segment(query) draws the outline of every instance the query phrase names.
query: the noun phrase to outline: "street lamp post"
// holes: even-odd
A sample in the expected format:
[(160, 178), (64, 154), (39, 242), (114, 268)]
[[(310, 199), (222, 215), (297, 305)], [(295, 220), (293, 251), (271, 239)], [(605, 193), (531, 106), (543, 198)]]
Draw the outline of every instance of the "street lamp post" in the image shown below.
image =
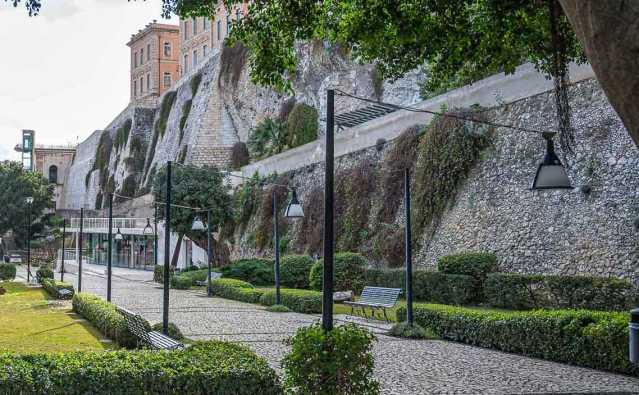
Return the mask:
[(31, 197), (28, 197), (25, 199), (28, 206), (27, 227), (27, 283), (30, 283), (31, 274), (30, 270), (31, 264), (30, 266), (31, 260), (30, 242), (31, 236), (31, 218), (32, 204), (35, 198)]
[(78, 243), (79, 247), (78, 254), (78, 292), (82, 292), (82, 261), (83, 239), (83, 226), (84, 212), (84, 208), (80, 208), (80, 229), (78, 237)]
[(154, 204), (154, 267), (158, 265), (158, 235), (157, 231), (158, 215), (158, 208), (157, 204)]
[(334, 234), (333, 220), (334, 186), (334, 90), (330, 89), (327, 92), (327, 103), (325, 143), (325, 185), (324, 208), (324, 239), (323, 290), (322, 327), (325, 331), (329, 331), (333, 329), (333, 284)]
[(61, 278), (61, 282), (65, 281), (64, 280), (64, 274), (65, 254), (65, 248), (66, 228), (66, 219), (63, 219), (62, 243), (62, 247), (61, 266), (60, 272)]
[[(277, 195), (275, 190), (278, 186), (277, 184), (272, 191), (273, 210), (274, 250), (275, 260), (274, 265), (276, 293), (276, 303), (277, 305), (281, 304), (280, 279), (280, 264), (279, 231), (278, 206)], [(289, 218), (301, 218), (304, 216), (303, 209), (298, 199), (297, 194), (295, 189), (292, 189), (292, 194), (291, 199), (286, 208), (284, 217)]]
[(107, 262), (107, 301), (111, 302), (112, 280), (112, 249), (113, 243), (112, 239), (113, 201), (113, 195), (111, 192), (108, 196), (109, 201), (108, 212), (108, 248), (107, 255), (108, 253)]
[(169, 294), (170, 258), (169, 254), (170, 248), (170, 233), (171, 199), (171, 166), (172, 162), (168, 160), (167, 165), (166, 196), (165, 205), (165, 241), (164, 256), (163, 301), (163, 333), (168, 336), (169, 312)]
[(412, 273), (412, 245), (411, 222), (411, 210), (410, 187), (410, 169), (406, 168), (404, 173), (405, 191), (405, 253), (406, 287), (407, 309), (407, 321), (410, 327), (413, 325), (413, 296)]

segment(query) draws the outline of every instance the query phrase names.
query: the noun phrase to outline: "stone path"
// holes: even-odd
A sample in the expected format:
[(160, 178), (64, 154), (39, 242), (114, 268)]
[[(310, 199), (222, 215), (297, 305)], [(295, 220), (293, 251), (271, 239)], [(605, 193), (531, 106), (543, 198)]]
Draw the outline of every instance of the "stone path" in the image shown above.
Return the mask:
[[(631, 377), (551, 362), (445, 341), (418, 341), (397, 339), (383, 335), (385, 324), (361, 322), (377, 333), (378, 340), (374, 347), (376, 363), (375, 371), (383, 394), (470, 393), (510, 394), (515, 393), (639, 393), (639, 379)], [(269, 313), (259, 306), (217, 298), (207, 298), (202, 291), (183, 291), (171, 290), (170, 305), (170, 320), (178, 325), (187, 337), (194, 339), (217, 339), (244, 343), (268, 360), (270, 365), (279, 371), (281, 360), (288, 350), (282, 341), (293, 334), (297, 328), (319, 321), (319, 316), (291, 313)], [(162, 288), (151, 281), (152, 273), (135, 272), (135, 280), (126, 279), (128, 272), (124, 269), (114, 270), (113, 287), (113, 301), (143, 315), (152, 323), (161, 321)], [(83, 277), (83, 290), (104, 296), (106, 292), (106, 280), (103, 275), (87, 273)], [(75, 282), (75, 275), (65, 274), (65, 280)], [(335, 316), (338, 323), (347, 320), (347, 316)]]

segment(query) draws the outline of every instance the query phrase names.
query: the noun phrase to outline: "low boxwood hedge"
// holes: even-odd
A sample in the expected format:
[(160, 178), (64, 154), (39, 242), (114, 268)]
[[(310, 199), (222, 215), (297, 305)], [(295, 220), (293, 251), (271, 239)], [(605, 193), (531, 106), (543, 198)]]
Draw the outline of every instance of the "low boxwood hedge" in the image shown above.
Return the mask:
[[(427, 270), (415, 270), (413, 273), (413, 290), (414, 298), (418, 300), (449, 304), (460, 305), (467, 304), (473, 302), (475, 298), (474, 281), (473, 277), (465, 275), (446, 274)], [(364, 281), (366, 285), (394, 288), (401, 288), (404, 296), (405, 294), (405, 269), (394, 269), (390, 270), (382, 269), (368, 269), (365, 273), (365, 277)]]
[(637, 291), (629, 281), (620, 279), (583, 276), (567, 276), (553, 275), (549, 276), (537, 275), (527, 275), (511, 273), (495, 273), (487, 276), (484, 286), (485, 301), (490, 305), (496, 307), (510, 309), (555, 308), (581, 308), (597, 310), (610, 310), (617, 311), (628, 310), (637, 304)]
[(267, 259), (253, 258), (251, 259), (241, 259), (233, 262), (229, 265), (220, 269), (224, 278), (232, 278), (242, 280), (258, 286), (263, 285), (270, 285), (274, 284), (274, 276), (273, 261)]
[[(170, 278), (170, 284), (171, 288), (184, 290), (190, 288), (193, 282), (192, 278), (191, 277), (186, 275), (187, 274), (184, 274), (180, 275), (175, 275)], [(188, 272), (191, 273), (195, 273), (193, 272)]]
[[(115, 305), (95, 295), (86, 293), (75, 293), (72, 303), (74, 311), (86, 319), (94, 326), (100, 330), (105, 336), (116, 341), (120, 345), (124, 347), (134, 348), (137, 344), (137, 338), (129, 331), (124, 318), (121, 314), (117, 312)], [(147, 327), (150, 331), (151, 326), (146, 322)]]
[(0, 263), (0, 281), (11, 280), (15, 279), (16, 273), (16, 267), (14, 264), (6, 263)]
[(222, 279), (213, 280), (211, 283), (211, 288), (214, 295), (224, 298), (250, 303), (258, 303), (262, 295), (262, 291), (256, 289), (249, 283), (240, 280), (232, 279)]
[(75, 293), (73, 285), (68, 283), (58, 281), (47, 278), (43, 278), (41, 283), (44, 290), (51, 296), (55, 298), (59, 298), (59, 294), (58, 291), (64, 289), (71, 291), (70, 295), (63, 297), (66, 299), (71, 299)]
[[(281, 304), (296, 312), (312, 314), (315, 313), (321, 313), (322, 309), (322, 293), (317, 291), (294, 289), (280, 288)], [(264, 291), (259, 301), (262, 304), (268, 306), (275, 305), (276, 301), (276, 293), (275, 289)]]
[(243, 346), (217, 341), (196, 343), (184, 350), (168, 352), (136, 351), (92, 352), (78, 352), (55, 354), (20, 354), (0, 353), (0, 392), (10, 394), (107, 394), (111, 395), (164, 393), (203, 394), (281, 394), (282, 390), (278, 377), (265, 360)]
[[(154, 268), (154, 272), (153, 281), (159, 283), (163, 283), (164, 275), (164, 266), (162, 265), (156, 265)], [(170, 276), (173, 276), (174, 272), (171, 268), (170, 272)]]
[[(416, 304), (414, 312), (415, 321), (424, 327), (432, 330), (441, 338), (559, 362), (635, 375), (639, 375), (639, 366), (632, 366), (628, 359), (628, 329), (629, 314), (612, 312), (604, 312), (585, 310), (543, 310), (507, 312), (430, 304)], [(398, 321), (404, 321), (406, 317), (406, 309), (402, 306), (397, 312)]]
[[(368, 264), (365, 257), (356, 253), (347, 252), (335, 254), (333, 267), (334, 275), (334, 291), (346, 291), (351, 290), (356, 293), (360, 293), (365, 285), (364, 282), (366, 268)], [(309, 284), (312, 289), (319, 290), (322, 288), (323, 278), (323, 259), (313, 264), (309, 276)]]
[(309, 284), (309, 277), (311, 268), (315, 262), (311, 257), (304, 255), (289, 255), (281, 258), (280, 263), (280, 282), (281, 286), (300, 289), (301, 288), (308, 288)]
[(473, 285), (473, 302), (481, 302), (483, 297), (483, 282), (488, 274), (498, 271), (499, 268), (496, 254), (486, 252), (461, 252), (459, 253), (442, 256), (437, 259), (437, 270), (442, 273), (448, 274), (465, 275), (472, 276), (474, 280)]

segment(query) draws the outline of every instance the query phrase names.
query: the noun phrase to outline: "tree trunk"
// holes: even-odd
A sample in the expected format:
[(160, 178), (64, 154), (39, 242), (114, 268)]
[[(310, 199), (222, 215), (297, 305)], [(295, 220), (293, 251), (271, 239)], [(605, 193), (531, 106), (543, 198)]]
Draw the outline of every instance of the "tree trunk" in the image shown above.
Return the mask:
[(586, 55), (601, 86), (613, 107), (619, 115), (635, 143), (639, 148), (639, 0), (559, 0), (568, 18), (585, 50)]
[(176, 246), (174, 250), (171, 262), (171, 267), (176, 268), (179, 257), (180, 249), (181, 251), (181, 246), (184, 236), (184, 234), (179, 233), (178, 238)]

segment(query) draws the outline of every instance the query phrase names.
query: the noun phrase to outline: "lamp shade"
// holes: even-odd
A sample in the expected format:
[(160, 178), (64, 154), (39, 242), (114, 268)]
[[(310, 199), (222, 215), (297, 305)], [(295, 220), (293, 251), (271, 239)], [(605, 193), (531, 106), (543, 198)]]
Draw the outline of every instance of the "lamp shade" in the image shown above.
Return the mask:
[(120, 230), (120, 228), (118, 228), (117, 233), (115, 235), (115, 240), (119, 240), (117, 241), (123, 240), (123, 236)]
[(565, 168), (560, 160), (557, 156), (554, 150), (554, 144), (552, 140), (553, 134), (547, 133), (543, 135), (547, 142), (546, 153), (543, 160), (539, 165), (532, 186), (531, 190), (556, 189), (571, 189), (573, 188)]
[(25, 200), (27, 204), (32, 204), (34, 200), (34, 198), (32, 197), (26, 197)]
[(197, 231), (202, 231), (206, 230), (206, 227), (202, 221), (199, 217), (195, 217), (194, 221), (192, 225), (192, 230)]
[(143, 233), (145, 236), (149, 235), (153, 235), (154, 233), (154, 231), (150, 224), (150, 220), (151, 219), (147, 218), (147, 223), (143, 231)]
[(293, 188), (291, 200), (288, 205), (285, 212), (285, 217), (290, 218), (300, 218), (304, 217), (303, 209), (298, 199), (295, 188), (294, 190)]

